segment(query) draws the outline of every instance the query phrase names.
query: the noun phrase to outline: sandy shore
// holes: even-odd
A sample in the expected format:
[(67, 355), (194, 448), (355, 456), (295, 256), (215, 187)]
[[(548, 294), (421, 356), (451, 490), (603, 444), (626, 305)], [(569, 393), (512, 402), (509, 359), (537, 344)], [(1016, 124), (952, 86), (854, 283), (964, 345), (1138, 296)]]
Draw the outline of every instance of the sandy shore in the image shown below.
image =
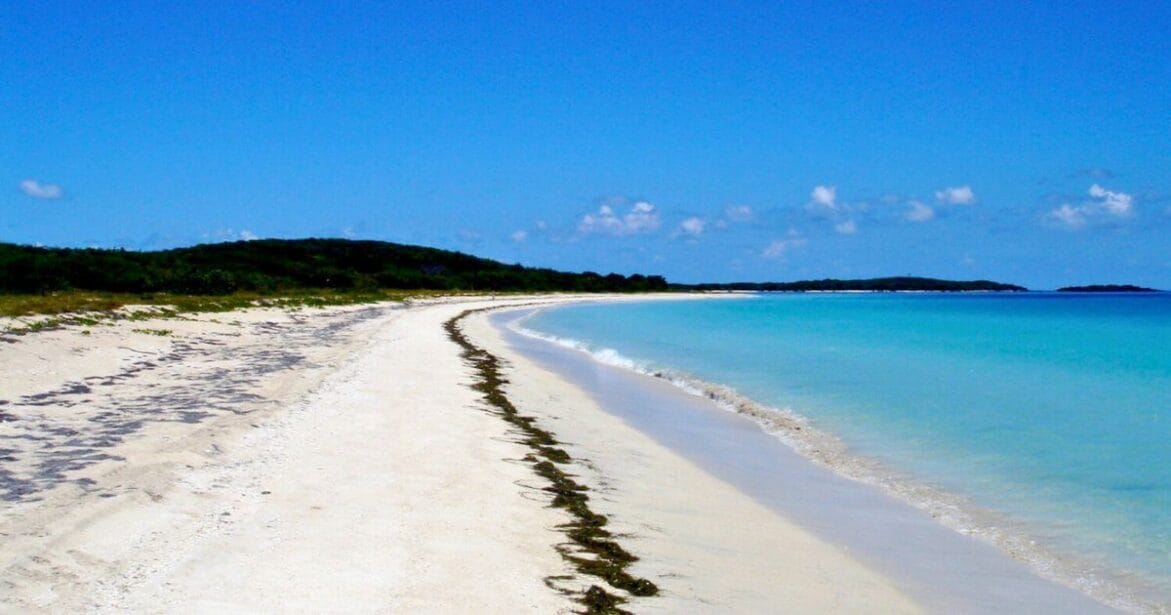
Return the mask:
[[(550, 506), (540, 478), (523, 459), (531, 452), (472, 388), (477, 376), (442, 327), (463, 311), (533, 300), (474, 300), (299, 311), (257, 310), (165, 320), (126, 322), (27, 335), (0, 346), (0, 610), (172, 612), (176, 611), (571, 612), (581, 606), (550, 586), (580, 591), (600, 580), (578, 574), (558, 553), (567, 512)], [(462, 328), (473, 343), (506, 360), (507, 395), (519, 410), (555, 434), (573, 459), (565, 467), (590, 489), (591, 504), (625, 548), (640, 558), (629, 570), (659, 586), (659, 596), (633, 599), (624, 607), (636, 612), (915, 612), (918, 607), (889, 580), (602, 411), (584, 392), (510, 351), (482, 315), (466, 318)]]
[(886, 577), (852, 558), (842, 547), (824, 542), (688, 460), (608, 412), (581, 389), (511, 350), (483, 314), (469, 318), (464, 327), (483, 348), (508, 359), (510, 383), (506, 392), (522, 412), (530, 413), (557, 433), (575, 461), (573, 472), (598, 495), (595, 509), (609, 517), (613, 531), (624, 537), (624, 544), (641, 558), (631, 571), (656, 582), (662, 590), (659, 596), (637, 599), (628, 607), (637, 612), (682, 612), (741, 613), (786, 612), (809, 613), (913, 613), (922, 610)]

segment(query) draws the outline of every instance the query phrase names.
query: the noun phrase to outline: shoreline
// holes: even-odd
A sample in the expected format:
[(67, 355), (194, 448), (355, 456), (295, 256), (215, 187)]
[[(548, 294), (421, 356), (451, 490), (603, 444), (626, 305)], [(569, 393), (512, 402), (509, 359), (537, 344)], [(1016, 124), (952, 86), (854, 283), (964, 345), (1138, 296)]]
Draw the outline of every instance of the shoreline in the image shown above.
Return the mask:
[[(300, 310), (258, 309), (41, 332), (0, 350), (0, 458), (0, 605), (23, 610), (151, 611), (212, 610), (452, 609), (485, 612), (573, 612), (597, 580), (565, 557), (566, 534), (582, 529), (542, 481), (564, 479), (562, 492), (587, 494), (590, 508), (578, 520), (605, 516), (605, 529), (622, 551), (606, 546), (592, 530), (581, 535), (599, 549), (626, 553), (629, 576), (652, 583), (660, 592), (647, 598), (619, 591), (634, 612), (720, 611), (923, 612), (914, 589), (856, 550), (826, 538), (623, 419), (580, 385), (514, 350), (490, 320), (502, 310), (585, 301), (699, 300), (722, 295), (476, 297)], [(497, 359), (496, 393), (443, 325), (471, 310), (458, 324), (468, 343)], [(490, 402), (497, 393), (516, 410), (518, 422), (503, 421)], [(563, 474), (533, 472), (543, 459)]]
[[(1098, 577), (1084, 578), (1073, 573), (1083, 571), (1072, 561), (1041, 550), (1026, 537), (1008, 531), (992, 536), (971, 531), (976, 514), (963, 508), (959, 497), (916, 486), (910, 479), (896, 480), (890, 472), (882, 472), (875, 462), (848, 452), (842, 443), (831, 436), (811, 428), (803, 417), (786, 412), (778, 412), (743, 397), (721, 385), (699, 381), (669, 371), (641, 369), (628, 360), (607, 351), (606, 356), (598, 356), (580, 343), (551, 337), (524, 329), (520, 310), (509, 310), (510, 316), (499, 315), (496, 325), (511, 334), (558, 347), (561, 352), (579, 354), (605, 368), (627, 372), (639, 379), (659, 382), (704, 402), (713, 409), (743, 419), (774, 442), (799, 453), (799, 463), (816, 464), (858, 486), (881, 490), (883, 495), (920, 514), (932, 517), (928, 521), (958, 538), (977, 537), (980, 544), (990, 546), (997, 557), (1023, 566), (1019, 572), (1037, 576), (1040, 586), (1022, 591), (1055, 594), (1052, 599), (1060, 603), (1070, 597), (1055, 595), (1068, 591), (1082, 598), (1090, 608), (1110, 607), (1139, 612), (1161, 612), (1159, 602), (1132, 596)], [(816, 516), (807, 511), (794, 517), (792, 502), (782, 503), (755, 479), (745, 480), (741, 475), (739, 485), (786, 516), (808, 521)], [(830, 529), (829, 536), (856, 549), (879, 551), (883, 546), (847, 534)], [(638, 427), (656, 437), (652, 419), (643, 421)], [(994, 557), (986, 560), (972, 565), (987, 568), (995, 566)], [(694, 442), (675, 443), (674, 447), (681, 451), (694, 446)], [(723, 472), (723, 479), (736, 482), (735, 472)], [(581, 387), (581, 374), (566, 376)], [(1045, 587), (1046, 583), (1061, 590), (1053, 593)], [(690, 459), (703, 457), (690, 450)], [(708, 459), (707, 471), (717, 464)], [(645, 382), (627, 386), (651, 386)], [(531, 347), (517, 352), (531, 352)], [(546, 361), (547, 368), (557, 371)], [(614, 412), (629, 419), (623, 412)], [(1079, 604), (1075, 597), (1070, 604)], [(1002, 606), (1012, 608), (1010, 602)]]
[(609, 348), (595, 348), (579, 340), (562, 338), (527, 329), (523, 324), (528, 314), (507, 325), (513, 332), (589, 356), (594, 361), (669, 384), (677, 389), (708, 400), (723, 411), (750, 419), (756, 426), (808, 459), (852, 480), (878, 488), (891, 497), (923, 511), (954, 532), (976, 538), (992, 546), (1005, 557), (1026, 564), (1033, 574), (1060, 586), (1072, 589), (1097, 602), (1122, 611), (1160, 614), (1171, 612), (1168, 578), (1143, 569), (1126, 567), (1125, 563), (1079, 547), (1073, 540), (1062, 542), (1045, 533), (1044, 521), (1021, 519), (1010, 513), (977, 504), (961, 493), (927, 484), (910, 473), (851, 449), (834, 434), (816, 426), (799, 413), (765, 404), (743, 395), (733, 388), (658, 364), (642, 364)]
[(857, 560), (848, 550), (824, 541), (693, 462), (615, 415), (578, 384), (511, 347), (487, 314), (477, 314), (464, 325), (465, 334), (505, 362), (506, 394), (518, 408), (534, 416), (556, 434), (574, 461), (570, 471), (597, 496), (597, 509), (609, 518), (612, 531), (637, 558), (630, 570), (659, 584), (659, 596), (632, 599), (628, 605), (634, 612), (766, 612), (780, 607), (799, 612), (855, 612), (918, 613), (924, 610), (884, 573)]
[(449, 338), (463, 350), (461, 357), (474, 366), (478, 376), (472, 387), (483, 394), (483, 401), (492, 413), (511, 425), (519, 433), (517, 441), (532, 450), (521, 461), (529, 463), (534, 473), (548, 482), (540, 491), (552, 495), (547, 506), (563, 510), (571, 516), (570, 520), (556, 526), (570, 542), (557, 545), (557, 552), (580, 574), (596, 577), (621, 593), (615, 593), (598, 584), (592, 584), (583, 592), (558, 586), (558, 582), (575, 580), (562, 576), (549, 576), (544, 579), (548, 586), (570, 596), (576, 597), (590, 612), (629, 613), (621, 608), (630, 598), (656, 596), (659, 588), (649, 580), (632, 576), (627, 568), (639, 559), (623, 548), (606, 526), (610, 520), (591, 508), (589, 488), (577, 482), (563, 468), (575, 463), (552, 432), (537, 425), (533, 417), (521, 414), (504, 393), (503, 389), (507, 382), (502, 376), (503, 367), (499, 358), (470, 341), (462, 330), (461, 321), (493, 309), (466, 310), (446, 321), (443, 326)]

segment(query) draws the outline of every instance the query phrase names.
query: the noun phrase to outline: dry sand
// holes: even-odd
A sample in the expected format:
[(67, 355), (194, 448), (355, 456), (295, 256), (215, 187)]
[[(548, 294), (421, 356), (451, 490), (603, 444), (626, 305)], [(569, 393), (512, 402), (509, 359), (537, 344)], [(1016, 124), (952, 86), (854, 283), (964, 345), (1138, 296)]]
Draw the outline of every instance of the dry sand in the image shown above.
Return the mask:
[[(0, 345), (0, 611), (258, 612), (288, 611), (568, 613), (579, 606), (546, 585), (546, 577), (572, 574), (553, 546), (565, 538), (554, 528), (568, 518), (539, 495), (541, 481), (521, 459), (528, 452), (470, 388), (475, 376), (441, 326), (463, 310), (533, 301), (475, 299), (302, 311), (258, 310), (145, 322), (129, 322), (32, 334)], [(580, 390), (510, 352), (483, 317), (467, 318), (466, 334), (510, 364), (508, 393), (522, 414), (534, 415), (560, 438), (576, 460), (574, 470), (594, 491), (593, 508), (611, 518), (624, 546), (642, 558), (632, 571), (659, 584), (663, 595), (629, 602), (635, 612), (914, 612), (917, 607), (882, 577), (603, 412)], [(583, 588), (597, 579), (578, 578), (568, 586)]]

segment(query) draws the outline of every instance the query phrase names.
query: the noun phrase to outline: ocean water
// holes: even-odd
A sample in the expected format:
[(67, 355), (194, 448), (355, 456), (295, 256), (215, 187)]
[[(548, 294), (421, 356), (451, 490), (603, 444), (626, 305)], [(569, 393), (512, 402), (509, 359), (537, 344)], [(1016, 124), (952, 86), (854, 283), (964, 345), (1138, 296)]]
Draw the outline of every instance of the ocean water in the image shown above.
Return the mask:
[(1098, 295), (1030, 293), (1026, 294), (805, 294), (763, 295), (727, 300), (585, 304), (542, 310), (522, 322), (524, 330), (590, 352), (599, 360), (662, 377), (750, 416), (801, 451), (843, 473), (879, 485), (929, 511), (957, 530), (982, 536), (1044, 572), (1120, 604), (1144, 603), (1158, 610), (1171, 603), (1171, 294)]

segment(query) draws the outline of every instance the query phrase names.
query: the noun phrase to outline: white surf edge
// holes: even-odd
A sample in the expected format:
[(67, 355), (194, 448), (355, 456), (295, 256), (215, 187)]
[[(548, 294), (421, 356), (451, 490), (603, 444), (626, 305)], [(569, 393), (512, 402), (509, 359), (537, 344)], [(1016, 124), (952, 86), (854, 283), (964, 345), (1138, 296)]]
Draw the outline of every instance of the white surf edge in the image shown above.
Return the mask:
[(750, 419), (766, 432), (807, 459), (851, 480), (877, 487), (892, 497), (923, 511), (949, 529), (985, 542), (1012, 559), (1022, 562), (1042, 578), (1077, 590), (1104, 604), (1128, 612), (1160, 614), (1171, 613), (1167, 606), (1144, 597), (1153, 587), (1132, 571), (1121, 571), (1045, 544), (1022, 522), (1005, 513), (979, 506), (962, 495), (923, 483), (875, 459), (852, 452), (840, 438), (813, 425), (811, 420), (790, 408), (780, 408), (755, 401), (728, 386), (703, 380), (685, 372), (628, 357), (611, 348), (597, 348), (584, 341), (547, 334), (524, 326), (525, 322), (540, 312), (558, 307), (527, 308), (512, 313), (504, 325), (515, 333), (585, 354), (597, 362), (645, 376), (660, 379), (691, 395), (708, 399), (721, 409)]

